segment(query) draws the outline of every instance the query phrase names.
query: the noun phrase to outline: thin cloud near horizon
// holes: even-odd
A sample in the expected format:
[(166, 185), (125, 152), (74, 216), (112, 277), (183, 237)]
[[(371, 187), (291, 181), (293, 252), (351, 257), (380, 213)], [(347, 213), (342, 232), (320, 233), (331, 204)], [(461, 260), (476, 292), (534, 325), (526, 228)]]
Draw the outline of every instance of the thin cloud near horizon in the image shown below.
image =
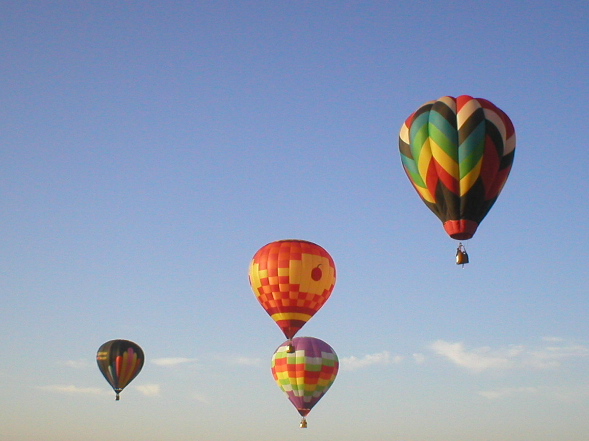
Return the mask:
[(161, 357), (163, 358), (158, 358), (151, 360), (151, 363), (158, 366), (167, 367), (172, 367), (184, 364), (198, 363), (198, 359), (194, 358), (180, 357)]
[(68, 394), (95, 395), (100, 395), (111, 394), (112, 392), (105, 389), (94, 387), (81, 387), (73, 385), (63, 385), (56, 384), (52, 385), (38, 386), (37, 389), (55, 393)]
[(554, 337), (541, 339), (547, 344), (536, 347), (528, 347), (524, 345), (511, 345), (494, 349), (488, 346), (484, 346), (472, 348), (467, 348), (464, 342), (451, 342), (443, 340), (438, 340), (432, 343), (429, 348), (436, 354), (441, 356), (456, 365), (475, 373), (480, 373), (485, 371), (517, 369), (554, 369), (560, 367), (564, 361), (589, 356), (589, 348), (579, 344), (568, 344), (565, 340)]
[(340, 360), (340, 365), (342, 370), (352, 371), (374, 365), (398, 364), (405, 358), (399, 355), (393, 356), (387, 350), (377, 353), (364, 355), (363, 357), (359, 358), (355, 356), (342, 357)]

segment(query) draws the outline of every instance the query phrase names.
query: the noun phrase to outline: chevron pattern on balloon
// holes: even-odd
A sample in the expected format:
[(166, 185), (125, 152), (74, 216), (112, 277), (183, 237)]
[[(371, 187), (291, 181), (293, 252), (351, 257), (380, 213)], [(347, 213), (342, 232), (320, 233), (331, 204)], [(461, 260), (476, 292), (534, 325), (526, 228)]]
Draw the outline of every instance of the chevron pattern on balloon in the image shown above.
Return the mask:
[(480, 223), (494, 204), (508, 177), (513, 161), (515, 149), (515, 131), (512, 122), (505, 113), (488, 100), (463, 95), (456, 98), (447, 96), (425, 103), (407, 119), (401, 128), (399, 136), (399, 148), (404, 169), (409, 179), (423, 201), (438, 217), (451, 237), (462, 240), (472, 237)]

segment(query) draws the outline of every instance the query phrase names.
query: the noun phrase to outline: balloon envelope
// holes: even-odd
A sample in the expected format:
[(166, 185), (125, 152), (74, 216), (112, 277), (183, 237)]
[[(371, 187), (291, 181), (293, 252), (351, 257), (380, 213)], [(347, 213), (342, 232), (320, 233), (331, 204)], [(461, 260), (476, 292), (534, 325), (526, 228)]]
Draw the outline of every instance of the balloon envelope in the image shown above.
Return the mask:
[(309, 337), (297, 337), (292, 340), (293, 352), (289, 352), (290, 341), (284, 342), (275, 352), (272, 358), (272, 364), (271, 368), (273, 376), (278, 385), (286, 394), (301, 416), (305, 417), (329, 389), (335, 380), (339, 367), (338, 357), (332, 347), (320, 339)]
[(478, 226), (494, 204), (508, 177), (513, 162), (516, 140), (514, 127), (508, 116), (488, 100), (463, 95), (456, 98), (447, 96), (424, 104), (405, 121), (399, 134), (399, 147), (404, 170), (423, 201), (442, 222), (447, 233), (454, 239), (465, 240), (473, 237)]
[(323, 306), (330, 296), (334, 288), (336, 277), (336, 271), (334, 262), (328, 252), (320, 246), (310, 242), (301, 240), (282, 240), (267, 244), (254, 255), (249, 268), (249, 278), (252, 289), (261, 305), (277, 324), (287, 338), (291, 339), (312, 316)]
[(115, 391), (117, 401), (119, 398), (119, 394), (137, 375), (142, 369), (144, 362), (144, 355), (143, 351), (136, 343), (126, 340), (117, 339), (106, 342), (99, 348), (96, 357), (98, 366), (105, 378)]

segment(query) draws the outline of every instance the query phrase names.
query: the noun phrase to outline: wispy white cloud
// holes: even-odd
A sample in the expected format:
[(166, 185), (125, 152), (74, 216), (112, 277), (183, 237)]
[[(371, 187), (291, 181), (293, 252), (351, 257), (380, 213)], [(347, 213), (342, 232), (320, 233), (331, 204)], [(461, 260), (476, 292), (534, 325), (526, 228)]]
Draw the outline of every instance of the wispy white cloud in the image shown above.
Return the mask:
[(364, 357), (360, 358), (353, 356), (341, 358), (340, 362), (342, 369), (345, 370), (351, 371), (377, 364), (385, 364), (400, 363), (404, 357), (399, 355), (393, 356), (387, 351), (383, 351), (378, 353), (365, 355)]
[(482, 391), (478, 392), (479, 395), (491, 400), (501, 399), (518, 395), (542, 395), (542, 399), (550, 399), (562, 402), (570, 403), (579, 402), (585, 402), (589, 396), (589, 385), (563, 386), (542, 385), (537, 387), (508, 387)]
[(552, 388), (548, 391), (554, 394), (554, 396), (557, 400), (568, 403), (576, 402), (580, 402), (585, 403), (589, 396), (589, 385), (577, 385), (573, 387), (565, 386)]
[(589, 348), (576, 344), (569, 344), (561, 339), (553, 337), (542, 339), (546, 343), (550, 343), (550, 345), (545, 344), (535, 348), (529, 348), (522, 345), (511, 345), (506, 347), (495, 349), (486, 346), (471, 349), (467, 349), (463, 342), (450, 342), (439, 340), (430, 345), (430, 349), (437, 354), (442, 356), (457, 365), (475, 372), (480, 372), (490, 370), (504, 370), (517, 368), (540, 369), (552, 369), (557, 368), (566, 360), (589, 356)]
[(499, 399), (508, 397), (517, 394), (534, 394), (538, 392), (538, 389), (535, 387), (513, 387), (509, 388), (502, 388), (494, 390), (482, 391), (479, 392), (479, 395), (489, 399)]
[(191, 395), (193, 399), (204, 404), (209, 404), (209, 402), (208, 397), (203, 394), (195, 393)]
[[(526, 361), (528, 365), (534, 368), (543, 369), (557, 368), (557, 367), (561, 366), (562, 362), (568, 359), (580, 358), (589, 356), (589, 348), (576, 344), (568, 344), (561, 340), (562, 345), (552, 345), (529, 351), (528, 358)], [(556, 341), (552, 340), (551, 343), (557, 343)]]
[(198, 361), (196, 358), (174, 357), (168, 357), (166, 358), (157, 358), (152, 360), (151, 362), (156, 365), (164, 367), (174, 367), (183, 364), (191, 363), (195, 363)]
[(413, 353), (412, 356), (416, 364), (422, 364), (425, 362), (426, 358), (424, 354), (420, 353)]
[(514, 347), (507, 350), (492, 351), (489, 347), (483, 347), (467, 350), (462, 342), (455, 343), (439, 340), (431, 344), (431, 349), (437, 354), (445, 357), (452, 362), (457, 365), (476, 372), (479, 372), (490, 369), (507, 369), (513, 367), (513, 359), (522, 349), (518, 347)]
[(259, 367), (267, 364), (267, 360), (263, 361), (259, 358), (254, 357), (250, 357), (239, 355), (217, 354), (211, 357), (223, 364), (230, 365), (235, 365), (246, 366)]
[(77, 369), (83, 369), (88, 367), (92, 365), (88, 359), (80, 359), (78, 360), (67, 360), (60, 363), (61, 365), (72, 368)]
[(158, 384), (144, 384), (136, 386), (135, 385), (135, 389), (139, 391), (141, 393), (146, 396), (159, 396), (160, 394), (160, 385)]
[(241, 357), (236, 357), (234, 360), (235, 363), (239, 365), (250, 366), (259, 366), (262, 364), (262, 360), (258, 358), (247, 357), (239, 356)]
[(553, 336), (546, 336), (541, 338), (543, 339), (541, 340), (548, 342), (557, 343), (565, 341), (562, 338)]
[(40, 386), (37, 388), (45, 391), (63, 394), (70, 394), (93, 395), (103, 395), (109, 393), (109, 392), (103, 389), (92, 387), (80, 387), (73, 385), (48, 385), (44, 386)]

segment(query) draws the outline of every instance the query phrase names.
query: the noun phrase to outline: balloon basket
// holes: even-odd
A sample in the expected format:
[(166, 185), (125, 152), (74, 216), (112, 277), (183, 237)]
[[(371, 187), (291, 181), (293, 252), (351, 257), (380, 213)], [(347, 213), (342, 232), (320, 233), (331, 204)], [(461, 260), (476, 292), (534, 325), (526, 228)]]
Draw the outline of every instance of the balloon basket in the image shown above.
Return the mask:
[(464, 246), (460, 242), (459, 245), (456, 251), (456, 264), (458, 265), (462, 265), (463, 268), (465, 266), (464, 265), (469, 263), (469, 257)]
[(307, 422), (305, 418), (303, 417), (300, 423), (300, 428), (307, 428)]

